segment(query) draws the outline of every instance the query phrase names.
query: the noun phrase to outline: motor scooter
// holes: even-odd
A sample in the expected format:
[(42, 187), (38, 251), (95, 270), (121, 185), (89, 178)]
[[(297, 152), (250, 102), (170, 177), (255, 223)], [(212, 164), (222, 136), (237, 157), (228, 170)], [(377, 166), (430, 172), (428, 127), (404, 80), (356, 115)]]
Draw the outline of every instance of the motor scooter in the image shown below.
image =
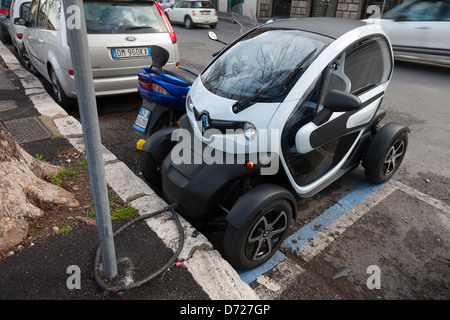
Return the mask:
[(278, 249), (289, 233), (291, 222), (297, 218), (297, 201), (313, 196), (345, 174), (362, 165), (367, 179), (376, 184), (385, 182), (393, 176), (401, 164), (407, 149), (409, 128), (399, 123), (381, 124), (386, 112), (380, 107), (393, 73), (393, 54), (390, 41), (380, 26), (340, 18), (304, 18), (281, 20), (255, 27), (230, 44), (216, 56), (193, 83), (186, 100), (186, 114), (181, 117), (179, 128), (164, 128), (158, 131), (144, 144), (145, 158), (142, 169), (145, 179), (152, 185), (158, 185), (168, 203), (178, 203), (177, 211), (196, 226), (222, 217), (226, 223), (223, 251), (225, 257), (236, 269), (245, 270), (255, 268), (268, 260)]
[(159, 46), (151, 46), (152, 65), (148, 68), (144, 68), (144, 72), (138, 72), (138, 77), (139, 85), (138, 89), (139, 95), (143, 98), (141, 107), (134, 124), (133, 128), (142, 133), (147, 138), (153, 133), (164, 127), (175, 126), (178, 118), (185, 113), (185, 100), (190, 87), (200, 72), (194, 68), (189, 66), (169, 67), (164, 67), (169, 59), (169, 54), (167, 50)]

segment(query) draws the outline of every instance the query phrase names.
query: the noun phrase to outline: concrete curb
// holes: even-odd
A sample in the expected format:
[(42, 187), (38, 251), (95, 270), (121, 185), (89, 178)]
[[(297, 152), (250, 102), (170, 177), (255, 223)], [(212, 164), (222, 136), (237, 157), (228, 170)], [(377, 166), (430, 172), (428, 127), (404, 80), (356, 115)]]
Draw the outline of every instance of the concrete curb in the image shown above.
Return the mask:
[[(240, 279), (238, 274), (211, 244), (207, 238), (180, 216), (185, 236), (185, 241), (183, 249), (178, 257), (179, 261), (185, 261), (186, 267), (212, 300), (255, 300), (259, 299), (252, 289)], [(85, 152), (83, 136), (82, 125), (55, 102), (51, 96), (47, 93), (39, 79), (24, 69), (16, 58), (4, 44), (0, 42), (0, 55), (8, 68), (16, 74), (25, 88), (25, 92), (33, 103), (35, 107), (45, 119), (44, 124), (50, 126), (54, 136), (58, 134), (64, 137), (80, 152)], [(167, 206), (164, 200), (157, 196), (153, 190), (140, 178), (135, 175), (126, 165), (118, 160), (110, 151), (103, 147), (103, 153), (106, 177), (107, 183), (123, 201), (131, 201), (131, 205), (137, 208), (141, 215), (159, 210)], [(167, 247), (175, 251), (178, 244), (178, 230), (169, 212), (147, 220), (148, 226), (154, 231)]]

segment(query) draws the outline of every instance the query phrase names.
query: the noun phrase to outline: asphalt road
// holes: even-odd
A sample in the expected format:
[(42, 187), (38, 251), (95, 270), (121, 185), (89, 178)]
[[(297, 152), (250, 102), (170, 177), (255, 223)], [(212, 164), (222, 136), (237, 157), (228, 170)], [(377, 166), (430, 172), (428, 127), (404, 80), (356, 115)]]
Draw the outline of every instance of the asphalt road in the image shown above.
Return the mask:
[[(450, 100), (450, 69), (446, 68), (396, 61), (393, 77), (384, 99), (383, 107), (388, 112), (384, 122), (396, 121), (408, 125), (411, 130), (407, 155), (392, 184), (381, 187), (362, 200), (363, 209), (345, 211), (342, 215), (352, 221), (330, 226), (328, 231), (321, 234), (313, 232), (321, 226), (314, 224), (316, 220), (329, 214), (335, 206), (345, 207), (341, 200), (346, 198), (359, 203), (360, 187), (364, 182), (362, 170), (358, 169), (333, 184), (314, 197), (299, 202), (299, 218), (293, 231), (294, 236), (303, 227), (311, 227), (314, 241), (309, 241), (301, 253), (286, 249), (274, 268), (257, 274), (258, 280), (250, 276), (252, 288), (262, 296), (271, 299), (446, 299), (450, 293), (449, 251), (450, 247), (450, 220), (449, 216), (450, 148), (448, 121), (449, 117), (448, 104)], [(136, 94), (121, 97), (103, 98), (97, 100), (102, 141), (105, 146), (139, 175), (142, 153), (136, 149), (136, 143), (142, 136), (131, 128), (142, 101)], [(193, 66), (200, 70), (212, 59), (212, 53), (219, 51), (224, 45), (207, 39), (208, 28), (197, 28), (190, 30), (174, 25), (180, 48), (181, 63)], [(241, 34), (237, 25), (223, 22), (214, 30), (222, 41), (229, 42)], [(375, 276), (377, 270), (381, 271), (381, 289), (370, 289), (366, 282), (373, 271)], [(214, 238), (221, 230), (212, 230), (210, 235)], [(340, 279), (331, 280), (338, 272), (342, 271)], [(220, 246), (220, 240), (211, 239), (214, 245)]]

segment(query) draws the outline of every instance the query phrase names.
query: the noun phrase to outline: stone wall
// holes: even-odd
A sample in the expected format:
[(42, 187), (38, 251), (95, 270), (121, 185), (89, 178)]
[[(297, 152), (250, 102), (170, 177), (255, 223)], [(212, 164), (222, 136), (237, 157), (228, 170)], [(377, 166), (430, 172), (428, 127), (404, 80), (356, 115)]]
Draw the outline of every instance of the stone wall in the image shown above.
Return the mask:
[(260, 7), (259, 16), (262, 17), (270, 17), (270, 13), (271, 4), (272, 0), (260, 0)]
[(358, 19), (358, 13), (360, 9), (360, 4), (361, 6), (360, 0), (339, 0), (337, 7), (336, 13), (336, 17), (341, 18), (354, 19)]
[(306, 0), (292, 0), (291, 6), (290, 17), (293, 18), (298, 18), (307, 17), (308, 15), (307, 9), (308, 1)]

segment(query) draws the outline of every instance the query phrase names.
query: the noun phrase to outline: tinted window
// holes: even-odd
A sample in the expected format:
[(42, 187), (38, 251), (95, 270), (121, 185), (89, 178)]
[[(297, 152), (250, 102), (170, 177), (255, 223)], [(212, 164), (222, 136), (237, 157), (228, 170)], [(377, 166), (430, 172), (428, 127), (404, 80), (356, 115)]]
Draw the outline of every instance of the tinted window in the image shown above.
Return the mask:
[(91, 34), (131, 33), (167, 32), (163, 21), (153, 2), (148, 1), (142, 2), (135, 1), (131, 2), (121, 2), (115, 1), (111, 2), (105, 1), (84, 1), (84, 8), (86, 20), (87, 31)]
[(37, 27), (40, 28), (46, 28), (47, 26), (47, 14), (48, 4), (48, 0), (41, 0), (39, 4), (39, 6), (37, 16)]
[(390, 50), (386, 42), (381, 38), (374, 38), (357, 44), (355, 47), (346, 54), (344, 72), (350, 81), (350, 92), (357, 94), (364, 90), (384, 82), (388, 80), (392, 67), (392, 62), (390, 56)]
[(4, 8), (9, 9), (11, 2), (11, 0), (2, 0), (1, 3), (1, 8)]
[(442, 11), (440, 16), (440, 20), (449, 21), (450, 21), (450, 3), (444, 3), (443, 6)]
[(429, 21), (436, 20), (439, 11), (442, 4), (442, 2), (427, 1), (423, 1), (412, 5), (402, 13), (402, 19), (409, 21)]
[(48, 29), (51, 30), (59, 30), (60, 26), (61, 8), (61, 4), (60, 0), (49, 0), (48, 21)]
[(209, 2), (207, 1), (195, 1), (191, 2), (191, 7), (194, 8), (211, 8), (211, 6)]
[(23, 18), (27, 18), (28, 16), (30, 5), (31, 4), (30, 2), (26, 2), (21, 5), (20, 10), (19, 17)]
[(33, 1), (32, 2), (29, 11), (29, 27), (35, 27), (36, 25), (37, 8), (38, 2), (39, 1), (35, 0)]

